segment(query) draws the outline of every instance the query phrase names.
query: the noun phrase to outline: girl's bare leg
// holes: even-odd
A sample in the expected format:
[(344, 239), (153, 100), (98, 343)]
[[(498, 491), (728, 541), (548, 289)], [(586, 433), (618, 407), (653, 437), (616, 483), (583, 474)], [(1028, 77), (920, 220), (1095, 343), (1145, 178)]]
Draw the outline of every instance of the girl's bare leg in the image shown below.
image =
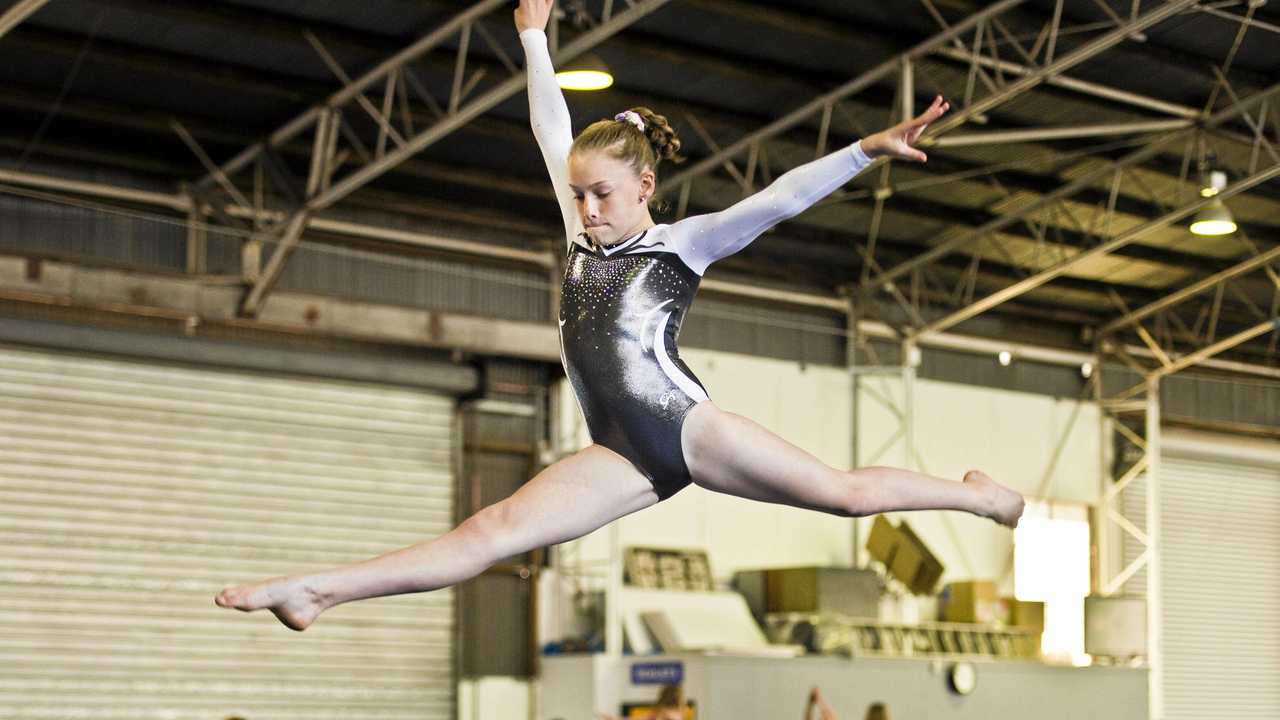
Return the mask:
[(373, 597), (435, 590), (470, 579), (501, 559), (580, 537), (614, 520), (658, 502), (651, 483), (624, 458), (601, 446), (593, 445), (546, 468), (507, 499), (486, 507), (443, 536), (361, 562), (314, 574), (283, 577), (223, 590), (214, 600), (219, 606), (247, 611), (269, 608), (287, 627), (303, 631), (323, 611), (338, 604)]
[(836, 470), (746, 418), (721, 410), (706, 400), (689, 412), (682, 428), (682, 442), (685, 459), (695, 483), (708, 489), (756, 500), (790, 505), (846, 516), (862, 516), (891, 511), (920, 510), (959, 510), (986, 517), (1009, 527), (1015, 527), (1024, 507), (1023, 497), (978, 471), (970, 471), (960, 483), (911, 471), (885, 467), (870, 467), (849, 471)]

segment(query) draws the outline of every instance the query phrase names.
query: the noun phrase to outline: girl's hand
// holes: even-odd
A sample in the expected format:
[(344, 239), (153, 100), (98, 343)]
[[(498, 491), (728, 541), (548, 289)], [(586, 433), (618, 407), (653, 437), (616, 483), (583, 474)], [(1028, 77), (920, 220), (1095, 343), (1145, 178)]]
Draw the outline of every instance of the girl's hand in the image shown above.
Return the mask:
[(545, 31), (555, 0), (520, 0), (519, 6), (514, 12), (514, 18), (517, 31), (521, 32), (527, 29), (537, 29)]
[(819, 720), (838, 720), (834, 711), (822, 696), (818, 687), (811, 688), (811, 690), (805, 715), (805, 720), (810, 720), (815, 704), (819, 712)]
[(930, 107), (917, 117), (876, 133), (862, 140), (862, 150), (871, 158), (884, 157), (919, 162), (927, 161), (927, 155), (913, 146), (929, 124), (943, 115), (950, 108), (949, 104), (939, 94), (934, 100)]

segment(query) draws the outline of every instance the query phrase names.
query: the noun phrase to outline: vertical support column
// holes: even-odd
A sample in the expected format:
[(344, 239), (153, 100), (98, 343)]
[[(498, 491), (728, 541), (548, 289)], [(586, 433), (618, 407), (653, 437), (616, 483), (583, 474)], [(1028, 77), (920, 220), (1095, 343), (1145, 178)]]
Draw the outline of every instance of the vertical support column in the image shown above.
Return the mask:
[(1094, 540), (1096, 551), (1096, 565), (1094, 569), (1093, 586), (1094, 592), (1101, 595), (1107, 594), (1107, 582), (1117, 573), (1113, 555), (1118, 551), (1114, 526), (1107, 515), (1109, 491), (1112, 483), (1114, 456), (1114, 432), (1110, 426), (1111, 418), (1104, 408), (1104, 368), (1105, 356), (1100, 342), (1094, 356), (1093, 396), (1099, 411), (1099, 502), (1094, 511)]
[(1149, 715), (1152, 720), (1164, 720), (1163, 698), (1162, 625), (1162, 573), (1161, 488), (1160, 475), (1161, 453), (1161, 415), (1159, 378), (1153, 375), (1147, 378), (1146, 434), (1148, 465), (1146, 473), (1146, 530), (1149, 537), (1147, 571), (1147, 623), (1149, 679)]
[(186, 195), (190, 203), (186, 223), (186, 272), (194, 276), (206, 273), (207, 243), (207, 231), (204, 221), (204, 216), (201, 202), (194, 194), (187, 192)]
[[(859, 316), (855, 290), (848, 287), (846, 298), (846, 366), (850, 381), (851, 403), (850, 470), (857, 469), (860, 465), (860, 378), (858, 358), (858, 350), (861, 340), (859, 328)], [(855, 568), (865, 567), (868, 562), (862, 540), (863, 522), (855, 516), (852, 520), (852, 561)]]
[(244, 240), (241, 246), (241, 279), (248, 284), (256, 283), (261, 276), (262, 268), (262, 255), (263, 243), (257, 236)]
[(901, 61), (900, 112), (903, 120), (909, 119), (914, 116), (914, 83), (913, 62), (909, 54), (904, 54)]
[[(549, 442), (548, 453), (543, 459), (543, 464), (548, 465), (560, 459), (565, 451), (562, 434), (563, 428), (564, 413), (574, 411), (563, 406), (559, 393), (552, 391), (551, 376), (547, 377)], [(560, 316), (563, 269), (563, 254), (560, 250), (559, 239), (554, 237), (550, 243), (550, 261), (547, 267), (548, 291), (548, 307), (549, 321), (558, 325)]]
[(609, 566), (606, 590), (605, 656), (611, 659), (617, 659), (622, 656), (623, 646), (620, 600), (623, 583), (623, 563), (619, 522), (615, 521), (609, 525)]
[(905, 468), (921, 471), (916, 459), (914, 419), (917, 366), (919, 362), (919, 350), (917, 345), (912, 339), (902, 341), (902, 354), (903, 390), (904, 394), (903, 409), (904, 444), (905, 450)]

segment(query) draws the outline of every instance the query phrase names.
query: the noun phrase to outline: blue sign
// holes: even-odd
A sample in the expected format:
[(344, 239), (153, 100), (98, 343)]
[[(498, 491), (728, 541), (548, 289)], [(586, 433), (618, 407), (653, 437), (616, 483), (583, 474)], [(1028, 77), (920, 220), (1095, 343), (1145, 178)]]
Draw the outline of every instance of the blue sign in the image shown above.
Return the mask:
[(679, 662), (664, 662), (662, 663), (639, 663), (631, 665), (631, 682), (635, 685), (657, 685), (676, 684), (683, 681), (683, 665)]

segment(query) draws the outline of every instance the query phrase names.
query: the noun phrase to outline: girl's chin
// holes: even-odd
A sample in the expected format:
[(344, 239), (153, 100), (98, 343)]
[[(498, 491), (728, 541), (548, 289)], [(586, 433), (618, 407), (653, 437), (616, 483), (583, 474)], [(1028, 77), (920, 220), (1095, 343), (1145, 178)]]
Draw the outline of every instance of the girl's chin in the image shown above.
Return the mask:
[(617, 234), (608, 229), (599, 229), (592, 231), (588, 231), (588, 236), (596, 245), (607, 246), (614, 244), (620, 239)]

